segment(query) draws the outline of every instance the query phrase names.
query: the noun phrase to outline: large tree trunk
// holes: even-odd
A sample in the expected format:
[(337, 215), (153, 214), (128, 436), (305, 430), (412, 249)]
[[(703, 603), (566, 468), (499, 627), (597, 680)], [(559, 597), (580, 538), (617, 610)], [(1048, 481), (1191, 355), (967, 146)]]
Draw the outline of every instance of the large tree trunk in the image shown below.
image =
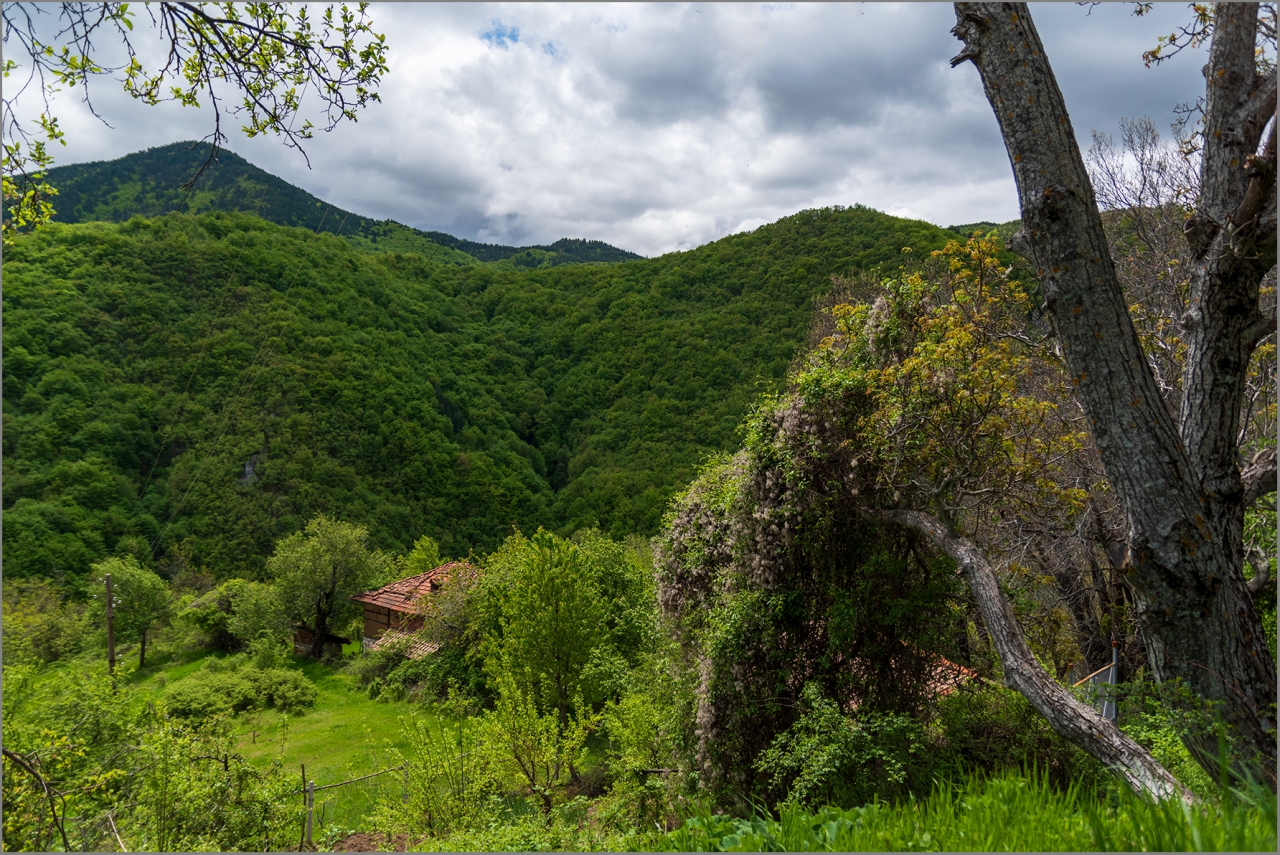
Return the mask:
[[(1274, 113), (1275, 78), (1258, 79), (1253, 70), (1257, 4), (1220, 5), (1207, 77), (1209, 82), (1200, 210), (1187, 227), (1196, 262), (1188, 318), (1188, 350), (1180, 427), (1166, 410), (1133, 326), (1111, 260), (1096, 202), (1060, 92), (1025, 4), (956, 3), (956, 34), (966, 45), (952, 65), (971, 60), (977, 68), (1005, 140), (1019, 192), (1023, 224), (1014, 247), (1034, 260), (1045, 301), (1109, 478), (1128, 521), (1129, 578), (1152, 672), (1159, 681), (1179, 678), (1203, 698), (1217, 702), (1246, 755), (1235, 768), (1276, 786), (1275, 667), (1243, 576), (1242, 521), (1245, 495), (1260, 488), (1243, 482), (1238, 457), (1239, 414), (1247, 364), (1257, 342), (1274, 328), (1274, 313), (1258, 308), (1258, 283), (1275, 262), (1274, 143), (1269, 160), (1251, 158), (1268, 118)], [(1185, 743), (1202, 766), (1216, 775), (1217, 738), (1210, 727), (1190, 733)]]
[(1160, 798), (1176, 796), (1187, 802), (1194, 798), (1148, 751), (1117, 728), (1094, 708), (1081, 702), (1044, 670), (1032, 654), (1007, 599), (1000, 589), (995, 571), (975, 543), (956, 534), (934, 517), (921, 512), (906, 510), (875, 515), (923, 534), (955, 560), (965, 574), (1000, 660), (1006, 684), (1025, 696), (1049, 722), (1054, 731), (1089, 753), (1124, 778), (1133, 789)]
[(314, 659), (318, 660), (322, 658), (324, 643), (329, 633), (329, 609), (328, 605), (329, 599), (327, 594), (322, 594), (317, 601), (315, 624), (313, 631), (313, 638), (309, 654)]

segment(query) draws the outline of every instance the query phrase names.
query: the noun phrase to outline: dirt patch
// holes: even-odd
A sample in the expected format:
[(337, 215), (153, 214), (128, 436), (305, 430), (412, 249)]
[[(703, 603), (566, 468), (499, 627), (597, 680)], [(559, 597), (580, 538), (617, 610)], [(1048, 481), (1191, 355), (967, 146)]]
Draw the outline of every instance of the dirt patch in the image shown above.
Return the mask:
[(416, 851), (408, 848), (408, 834), (399, 834), (395, 836), (393, 841), (388, 841), (388, 836), (384, 833), (359, 832), (351, 834), (335, 843), (332, 851), (339, 852), (368, 852), (391, 851), (399, 852)]

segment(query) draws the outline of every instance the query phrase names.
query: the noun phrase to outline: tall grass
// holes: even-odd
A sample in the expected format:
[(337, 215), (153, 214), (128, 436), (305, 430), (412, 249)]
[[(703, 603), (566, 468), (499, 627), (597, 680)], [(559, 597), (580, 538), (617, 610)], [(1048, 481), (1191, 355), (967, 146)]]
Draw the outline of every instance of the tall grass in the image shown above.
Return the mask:
[(1071, 787), (1064, 791), (1052, 789), (1046, 775), (1009, 773), (993, 778), (972, 777), (957, 783), (936, 783), (928, 798), (910, 798), (894, 805), (875, 803), (847, 810), (828, 807), (814, 812), (784, 805), (777, 818), (762, 816), (746, 820), (706, 814), (691, 817), (660, 841), (665, 851), (1276, 851), (1276, 798), (1259, 788), (1227, 794), (1219, 805), (1188, 807), (1177, 801), (1153, 802), (1126, 791), (1099, 793)]

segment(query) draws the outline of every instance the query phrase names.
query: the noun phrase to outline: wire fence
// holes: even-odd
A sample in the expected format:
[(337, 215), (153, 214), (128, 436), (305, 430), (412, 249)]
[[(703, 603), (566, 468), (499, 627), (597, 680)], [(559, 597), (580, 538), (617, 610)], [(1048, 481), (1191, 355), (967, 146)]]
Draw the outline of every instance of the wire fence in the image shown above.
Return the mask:
[(1118, 664), (1117, 642), (1112, 642), (1112, 662), (1106, 665), (1074, 683), (1073, 688), (1088, 682), (1090, 699), (1098, 708), (1103, 717), (1113, 722), (1117, 719), (1117, 700), (1114, 688), (1118, 681)]
[[(314, 830), (329, 824), (341, 826), (364, 815), (373, 804), (393, 796), (396, 790), (400, 790), (402, 801), (407, 802), (409, 793), (407, 764), (402, 764), (344, 781), (317, 786), (315, 780), (307, 780), (304, 766), (303, 777), (307, 784), (300, 792), (305, 798), (306, 816), (302, 843), (305, 848), (314, 848)], [(337, 789), (355, 786), (354, 792), (348, 789), (338, 798)], [(382, 777), (397, 771), (401, 772), (400, 776), (388, 778)]]

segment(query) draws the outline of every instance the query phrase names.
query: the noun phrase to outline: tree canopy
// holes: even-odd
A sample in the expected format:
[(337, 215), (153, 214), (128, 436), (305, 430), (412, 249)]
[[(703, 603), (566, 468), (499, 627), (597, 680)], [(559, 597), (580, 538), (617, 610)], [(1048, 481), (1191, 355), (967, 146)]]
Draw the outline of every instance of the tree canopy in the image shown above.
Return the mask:
[(184, 563), (227, 577), (258, 578), (275, 542), (323, 512), (366, 527), (376, 548), (403, 554), (424, 533), (453, 557), (496, 547), (512, 525), (569, 533), (595, 525), (615, 538), (656, 532), (665, 503), (691, 479), (703, 457), (727, 447), (757, 391), (779, 381), (807, 335), (815, 297), (831, 287), (829, 276), (895, 261), (905, 245), (923, 251), (944, 245), (950, 233), (862, 208), (811, 210), (689, 252), (613, 265), (569, 265), (530, 271), (434, 262), (415, 254), (364, 252), (330, 236), (276, 226), (246, 215), (216, 213), (54, 227), (18, 240), (5, 256), (5, 574), (57, 578), (71, 591), (84, 585), (89, 565), (126, 546), (176, 573)]
[(92, 614), (100, 620), (105, 618), (106, 609), (105, 594), (105, 576), (111, 575), (114, 632), (117, 640), (126, 642), (135, 641), (139, 644), (139, 667), (144, 667), (148, 635), (168, 613), (171, 603), (171, 596), (167, 583), (153, 571), (140, 565), (136, 557), (126, 554), (122, 557), (113, 557), (94, 565), (99, 592), (91, 601), (93, 605)]
[(361, 607), (349, 600), (350, 596), (392, 582), (392, 565), (387, 556), (367, 547), (367, 529), (320, 515), (307, 523), (306, 528), (282, 540), (267, 562), (267, 570), (273, 579), (280, 601), (289, 617), (310, 631), (313, 639), (310, 654), (319, 659), (332, 630), (345, 626)]

